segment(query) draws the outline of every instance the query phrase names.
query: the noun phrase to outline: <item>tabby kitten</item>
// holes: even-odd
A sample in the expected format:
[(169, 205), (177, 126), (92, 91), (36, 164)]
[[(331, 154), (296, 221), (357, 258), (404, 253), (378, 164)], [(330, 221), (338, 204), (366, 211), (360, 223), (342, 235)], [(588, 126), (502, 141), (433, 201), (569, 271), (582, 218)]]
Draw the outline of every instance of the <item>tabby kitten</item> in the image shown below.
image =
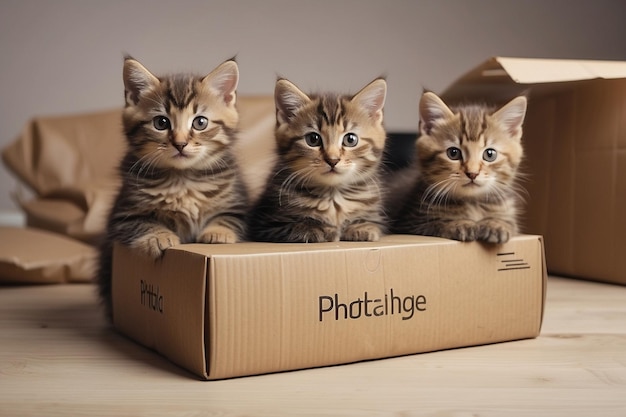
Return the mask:
[(198, 242), (205, 243), (232, 243), (240, 241), (245, 235), (245, 216), (247, 208), (247, 197), (233, 153), (238, 114), (235, 104), (239, 74), (236, 62), (232, 60), (224, 62), (209, 74), (203, 77), (187, 74), (177, 74), (161, 77), (155, 76), (137, 61), (127, 56), (123, 69), (126, 102), (123, 114), (123, 124), (128, 147), (119, 169), (122, 184), (109, 216), (105, 238), (101, 248), (98, 282), (100, 295), (111, 317), (111, 278), (112, 246), (116, 242), (129, 246), (156, 260), (160, 258), (166, 249), (180, 243)]
[(353, 96), (329, 94), (307, 95), (286, 79), (278, 79), (275, 89), (277, 162), (264, 192), (250, 215), (249, 227), (251, 239), (259, 241), (290, 242), (319, 242), (344, 240), (357, 241), (377, 241), (386, 230), (385, 221), (382, 214), (379, 181), (379, 174), (386, 135), (383, 125), (383, 107), (386, 95), (386, 83), (384, 79), (376, 79)]
[(420, 115), (420, 135), (416, 142), (417, 176), (406, 204), (394, 220), (393, 232), (436, 236), (463, 241), (477, 240), (495, 243), (503, 243), (518, 232), (517, 220), (519, 203), (516, 181), (519, 177), (518, 170), (523, 154), (521, 142), (523, 121), (525, 116), (527, 101), (523, 96), (517, 97), (496, 111), (484, 105), (465, 105), (450, 109), (435, 93), (427, 92), (422, 95), (419, 107)]

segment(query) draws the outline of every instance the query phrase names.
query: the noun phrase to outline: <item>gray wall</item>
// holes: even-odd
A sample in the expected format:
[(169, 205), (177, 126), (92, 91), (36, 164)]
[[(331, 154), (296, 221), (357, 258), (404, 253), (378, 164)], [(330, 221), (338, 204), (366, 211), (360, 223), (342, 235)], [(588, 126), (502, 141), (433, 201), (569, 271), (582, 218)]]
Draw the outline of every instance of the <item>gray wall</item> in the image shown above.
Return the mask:
[[(626, 60), (626, 2), (619, 0), (413, 0), (264, 0), (167, 0), (159, 1), (137, 0), (0, 0), (0, 147), (14, 140), (27, 120), (36, 115), (53, 115), (106, 109), (123, 105), (121, 66), (124, 53), (130, 53), (155, 72), (185, 70), (205, 72), (236, 54), (241, 73), (239, 94), (271, 94), (277, 74), (287, 77), (304, 89), (355, 91), (377, 76), (386, 74), (389, 85), (385, 122), (390, 131), (415, 131), (418, 96), (424, 86), (438, 92), (469, 68), (493, 55), (512, 56)], [(18, 211), (9, 196), (17, 181), (4, 169), (0, 167), (0, 215)]]

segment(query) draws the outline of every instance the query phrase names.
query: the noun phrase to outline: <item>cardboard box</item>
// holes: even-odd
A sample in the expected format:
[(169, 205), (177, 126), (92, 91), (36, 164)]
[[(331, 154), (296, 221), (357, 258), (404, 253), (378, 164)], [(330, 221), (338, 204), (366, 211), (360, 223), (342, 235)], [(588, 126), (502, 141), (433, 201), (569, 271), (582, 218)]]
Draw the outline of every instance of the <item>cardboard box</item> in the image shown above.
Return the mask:
[(347, 363), (365, 360), (535, 337), (539, 334), (543, 311), (546, 275), (542, 239), (537, 236), (520, 236), (501, 246), (467, 243), (429, 237), (395, 235), (385, 237), (379, 242), (349, 242), (310, 244), (286, 244), (244, 243), (229, 245), (185, 244), (167, 250), (163, 259), (157, 263), (142, 258), (126, 247), (115, 247), (113, 275), (114, 324), (123, 333), (204, 379), (217, 379)]
[(525, 91), (529, 96), (529, 105), (524, 127), (525, 164), (523, 170), (529, 178), (522, 184), (528, 192), (526, 216), (523, 220), (524, 232), (544, 236), (548, 270), (554, 274), (626, 284), (626, 163), (626, 62), (506, 58), (498, 57), (484, 62), (461, 77), (441, 95), (450, 102), (477, 100), (501, 102)]

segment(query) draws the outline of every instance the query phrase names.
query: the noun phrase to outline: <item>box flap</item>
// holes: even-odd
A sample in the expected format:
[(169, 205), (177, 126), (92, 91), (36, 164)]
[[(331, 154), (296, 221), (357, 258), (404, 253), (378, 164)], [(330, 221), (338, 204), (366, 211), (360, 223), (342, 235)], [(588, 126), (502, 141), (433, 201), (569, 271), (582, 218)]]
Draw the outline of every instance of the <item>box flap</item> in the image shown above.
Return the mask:
[(497, 102), (508, 100), (517, 95), (524, 93), (532, 87), (534, 91), (540, 90), (544, 91), (563, 86), (570, 82), (600, 79), (609, 79), (626, 78), (626, 62), (614, 61), (558, 59), (547, 59), (504, 57), (492, 57), (466, 73), (460, 77), (441, 94), (444, 100), (451, 103), (469, 99), (488, 99)]
[(575, 81), (601, 78), (605, 79), (620, 78), (626, 78), (626, 62), (612, 61), (586, 60), (554, 59), (537, 59), (502, 57), (496, 57), (495, 60), (499, 63), (501, 67), (511, 78), (514, 82), (525, 84), (545, 83)]

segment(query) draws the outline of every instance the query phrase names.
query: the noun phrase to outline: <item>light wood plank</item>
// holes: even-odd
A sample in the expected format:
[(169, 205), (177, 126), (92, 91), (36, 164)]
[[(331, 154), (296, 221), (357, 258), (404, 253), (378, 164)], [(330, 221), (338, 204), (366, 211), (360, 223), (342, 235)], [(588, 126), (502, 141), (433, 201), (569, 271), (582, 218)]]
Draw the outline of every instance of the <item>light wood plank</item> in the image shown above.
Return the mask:
[(541, 336), (535, 339), (423, 354), (347, 365), (205, 383), (150, 351), (121, 336), (107, 327), (98, 308), (94, 288), (90, 285), (67, 285), (0, 288), (0, 416), (300, 416), (328, 415), (337, 416), (544, 416), (626, 416), (626, 287), (551, 277), (549, 281), (545, 318)]

